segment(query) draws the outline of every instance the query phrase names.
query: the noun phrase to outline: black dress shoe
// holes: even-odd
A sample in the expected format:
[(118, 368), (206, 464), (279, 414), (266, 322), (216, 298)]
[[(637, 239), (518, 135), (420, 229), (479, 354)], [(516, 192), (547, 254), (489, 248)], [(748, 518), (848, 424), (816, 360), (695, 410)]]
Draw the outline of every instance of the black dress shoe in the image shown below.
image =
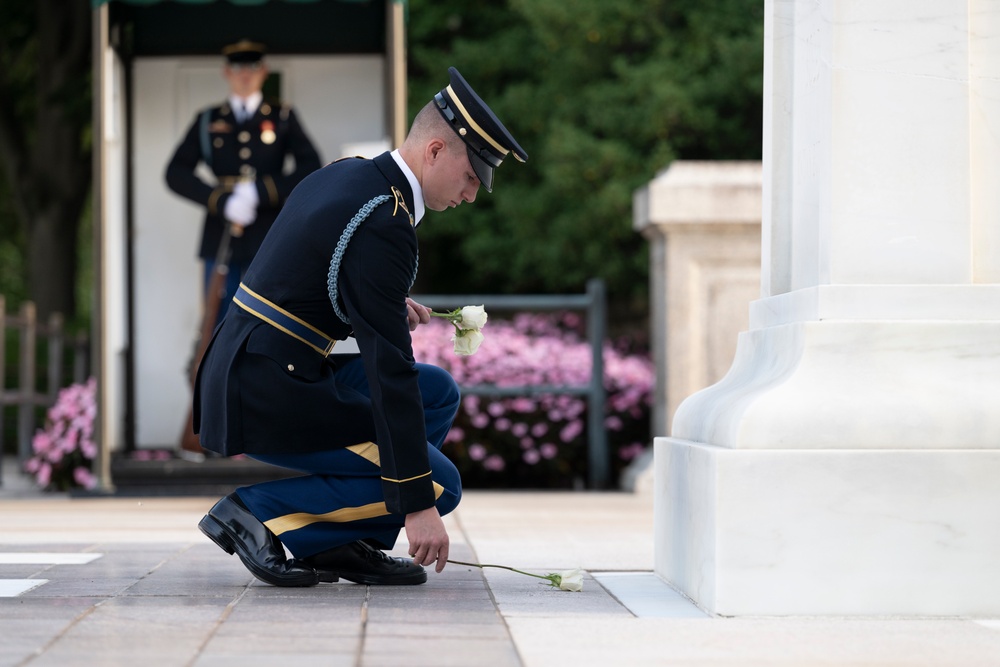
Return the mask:
[(321, 582), (337, 581), (340, 577), (356, 583), (374, 585), (413, 585), (425, 583), (428, 578), (423, 567), (408, 559), (390, 557), (380, 550), (361, 541), (337, 547), (303, 559), (304, 563), (316, 569)]
[(287, 560), (283, 546), (276, 536), (261, 523), (246, 507), (234, 492), (219, 501), (199, 523), (199, 529), (221, 548), (230, 554), (236, 553), (247, 568), (257, 579), (276, 586), (291, 587), (314, 586), (320, 581), (315, 570), (295, 560)]

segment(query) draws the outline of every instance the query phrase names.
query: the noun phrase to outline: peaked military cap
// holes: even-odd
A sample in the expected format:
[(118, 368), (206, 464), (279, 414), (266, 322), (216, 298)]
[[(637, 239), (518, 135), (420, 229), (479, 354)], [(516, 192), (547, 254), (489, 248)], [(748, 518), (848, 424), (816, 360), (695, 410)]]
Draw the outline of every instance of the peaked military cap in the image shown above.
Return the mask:
[(520, 162), (527, 161), (527, 154), (491, 110), (454, 67), (449, 67), (450, 84), (436, 95), (434, 100), (439, 111), (459, 136), (464, 140), (473, 169), (487, 191), (492, 192), (494, 171), (509, 153)]
[(222, 53), (226, 58), (229, 63), (251, 63), (260, 61), (264, 56), (266, 52), (266, 48), (264, 44), (246, 39), (243, 39), (223, 48)]

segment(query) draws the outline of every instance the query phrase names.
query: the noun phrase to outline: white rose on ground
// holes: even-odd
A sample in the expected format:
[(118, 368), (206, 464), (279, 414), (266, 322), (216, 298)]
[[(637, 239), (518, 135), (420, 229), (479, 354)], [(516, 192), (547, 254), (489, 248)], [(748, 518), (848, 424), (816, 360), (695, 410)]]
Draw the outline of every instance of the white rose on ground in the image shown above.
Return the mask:
[(580, 569), (576, 569), (543, 575), (536, 574), (520, 570), (509, 566), (501, 565), (472, 563), (448, 559), (446, 562), (480, 568), (499, 568), (540, 579), (547, 580), (549, 586), (563, 590), (575, 592), (580, 592), (583, 588), (583, 583), (584, 571)]
[(577, 592), (582, 591), (583, 587), (583, 571), (579, 569), (576, 569), (557, 573), (554, 577), (558, 579), (558, 587), (562, 590)]

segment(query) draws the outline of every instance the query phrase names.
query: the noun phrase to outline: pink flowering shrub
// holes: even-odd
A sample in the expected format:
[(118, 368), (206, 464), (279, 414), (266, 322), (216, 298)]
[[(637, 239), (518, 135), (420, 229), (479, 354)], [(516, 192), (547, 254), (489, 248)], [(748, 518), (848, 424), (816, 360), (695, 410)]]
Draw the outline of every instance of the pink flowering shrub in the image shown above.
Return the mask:
[(83, 384), (74, 384), (60, 391), (55, 404), (48, 410), (45, 428), (37, 431), (32, 441), (34, 455), (25, 462), (25, 470), (34, 475), (38, 485), (46, 489), (64, 491), (74, 487), (93, 488), (97, 482), (92, 472), (92, 462), (97, 453), (97, 446), (93, 438), (93, 427), (96, 414), (96, 380), (92, 378)]
[[(542, 488), (580, 488), (587, 478), (587, 398), (582, 395), (479, 396), (466, 393), (453, 426), (446, 438), (445, 453), (459, 466), (465, 487)], [(456, 356), (449, 341), (453, 329), (449, 323), (434, 319), (412, 333), (415, 360), (436, 365), (448, 370), (461, 386), (488, 384), (503, 387), (541, 385), (587, 385), (592, 365), (590, 347), (580, 331), (583, 318), (573, 313), (551, 314), (531, 313), (503, 320), (492, 317), (482, 331), (485, 339), (473, 356)], [(648, 355), (627, 352), (623, 345), (606, 344), (603, 353), (607, 399), (604, 421), (608, 437), (612, 482), (626, 465), (643, 451), (649, 439), (650, 408), (656, 375)]]

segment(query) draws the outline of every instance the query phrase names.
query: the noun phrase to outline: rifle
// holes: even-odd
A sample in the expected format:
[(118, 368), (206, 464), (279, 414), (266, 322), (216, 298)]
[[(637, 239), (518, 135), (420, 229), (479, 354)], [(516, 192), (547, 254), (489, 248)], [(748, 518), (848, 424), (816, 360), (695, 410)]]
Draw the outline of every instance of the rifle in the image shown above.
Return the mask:
[[(196, 352), (190, 370), (189, 382), (193, 392), (198, 368), (204, 356), (211, 338), (222, 302), (231, 254), (230, 245), (231, 238), (241, 236), (244, 228), (234, 224), (227, 224), (224, 229), (217, 253), (214, 271), (210, 279), (205, 299), (203, 317)], [(201, 447), (199, 436), (193, 432), (193, 406), (189, 406), (186, 422), (181, 435), (180, 444), (180, 453), (182, 457), (197, 461), (204, 460), (205, 450)]]

